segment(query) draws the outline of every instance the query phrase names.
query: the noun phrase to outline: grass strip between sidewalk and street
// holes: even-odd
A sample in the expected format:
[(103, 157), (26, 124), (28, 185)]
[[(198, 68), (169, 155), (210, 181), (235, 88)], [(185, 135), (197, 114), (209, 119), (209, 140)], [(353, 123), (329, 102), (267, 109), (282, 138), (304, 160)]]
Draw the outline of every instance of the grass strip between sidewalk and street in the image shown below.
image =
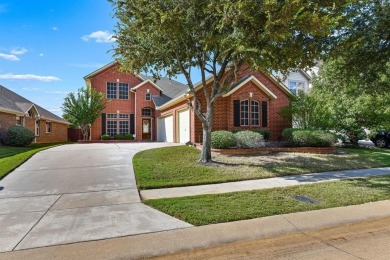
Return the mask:
[[(237, 192), (212, 195), (205, 195), (166, 199), (146, 200), (144, 203), (158, 210), (196, 226), (234, 221), (277, 215), (298, 212), (353, 205), (377, 201), (390, 199), (390, 175), (335, 181), (304, 185), (260, 190)], [(294, 196), (305, 196), (315, 200), (319, 204), (310, 204), (293, 199)]]
[(175, 147), (167, 147), (148, 150), (136, 154), (133, 159), (133, 164), (138, 188), (143, 189), (148, 189), (174, 187), (219, 183), (255, 179), (259, 179), (320, 172), (382, 167), (390, 166), (390, 150), (379, 149), (346, 148), (337, 150), (343, 153), (333, 154), (276, 153), (264, 155), (248, 156), (233, 156), (213, 155), (214, 163), (207, 165), (203, 165), (197, 162), (200, 156), (200, 151), (196, 148), (185, 146), (177, 146)]
[(50, 143), (46, 144), (31, 144), (30, 146), (22, 147), (0, 146), (0, 180), (20, 165), (26, 161), (30, 158), (35, 154), (40, 151), (60, 145), (65, 143)]

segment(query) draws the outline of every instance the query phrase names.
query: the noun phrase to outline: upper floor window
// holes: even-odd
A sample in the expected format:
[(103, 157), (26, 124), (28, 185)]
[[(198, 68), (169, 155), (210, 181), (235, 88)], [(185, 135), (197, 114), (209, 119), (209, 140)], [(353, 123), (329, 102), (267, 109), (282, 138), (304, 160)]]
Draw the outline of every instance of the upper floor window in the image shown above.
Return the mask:
[(108, 82), (107, 83), (107, 98), (110, 99), (116, 99), (117, 97), (117, 90), (116, 83)]
[(288, 83), (288, 87), (293, 94), (297, 94), (300, 91), (305, 91), (305, 86), (304, 82), (293, 80), (289, 80)]
[(152, 110), (149, 108), (143, 108), (142, 111), (142, 116), (147, 117), (151, 117), (152, 115)]
[(129, 87), (127, 83), (119, 83), (119, 99), (128, 99), (129, 97)]
[(148, 91), (145, 95), (145, 99), (146, 101), (150, 101), (151, 99), (151, 93), (149, 92)]
[(129, 88), (128, 83), (123, 83), (107, 82), (107, 95), (106, 95), (108, 99), (129, 99)]

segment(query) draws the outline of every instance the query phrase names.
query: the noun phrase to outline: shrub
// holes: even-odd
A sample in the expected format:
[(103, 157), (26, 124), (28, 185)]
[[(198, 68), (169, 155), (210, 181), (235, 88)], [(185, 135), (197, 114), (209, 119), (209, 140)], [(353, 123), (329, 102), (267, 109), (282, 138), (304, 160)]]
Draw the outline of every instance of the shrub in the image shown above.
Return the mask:
[(332, 146), (336, 141), (336, 136), (329, 132), (321, 130), (317, 130), (297, 129), (288, 128), (283, 131), (282, 135), (284, 139), (288, 142), (287, 144), (291, 146), (302, 147), (323, 147)]
[(265, 147), (265, 143), (264, 140), (263, 135), (257, 132), (253, 131), (240, 131), (235, 134), (236, 143), (237, 147), (242, 148), (258, 148)]
[(223, 130), (221, 131), (215, 131), (211, 133), (211, 147), (217, 149), (223, 149), (235, 146), (235, 137), (233, 133), (229, 131), (225, 131)]
[(114, 137), (115, 140), (123, 140), (124, 138), (123, 134), (115, 134)]
[(35, 137), (35, 134), (29, 129), (19, 125), (14, 125), (10, 127), (9, 128), (7, 132), (8, 144), (12, 146), (27, 146), (31, 144)]
[[(267, 141), (269, 140), (270, 136), (270, 132), (267, 130), (250, 130), (250, 131), (258, 133), (262, 135), (264, 140)], [(241, 131), (248, 131), (246, 130), (234, 130), (231, 132), (236, 133), (237, 133)]]
[(133, 140), (134, 139), (132, 134), (124, 134), (123, 136), (125, 140)]
[(109, 140), (112, 138), (107, 134), (103, 134), (101, 137), (102, 140)]

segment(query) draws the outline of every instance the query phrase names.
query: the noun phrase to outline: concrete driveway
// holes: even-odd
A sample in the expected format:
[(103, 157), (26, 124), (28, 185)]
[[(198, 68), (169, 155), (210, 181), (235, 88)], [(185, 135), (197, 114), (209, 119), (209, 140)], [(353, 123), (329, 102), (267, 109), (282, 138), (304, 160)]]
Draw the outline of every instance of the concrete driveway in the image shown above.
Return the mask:
[(164, 143), (119, 143), (117, 144), (77, 144), (65, 145), (43, 151), (38, 153), (10, 174), (0, 181), (0, 186), (5, 188), (0, 191), (0, 252), (102, 239), (190, 227), (191, 225), (153, 209), (141, 203), (136, 185), (132, 164), (132, 156), (139, 151), (147, 149), (172, 145)]

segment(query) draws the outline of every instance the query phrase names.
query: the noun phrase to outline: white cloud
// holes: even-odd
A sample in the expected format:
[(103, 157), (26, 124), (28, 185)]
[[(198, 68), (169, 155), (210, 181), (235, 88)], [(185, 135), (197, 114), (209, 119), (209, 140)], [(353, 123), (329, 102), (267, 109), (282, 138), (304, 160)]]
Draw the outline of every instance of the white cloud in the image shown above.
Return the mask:
[(8, 54), (0, 53), (0, 58), (1, 58), (12, 61), (18, 61), (20, 60), (17, 56), (12, 54)]
[(42, 57), (45, 55), (43, 53), (39, 53), (39, 56)]
[(33, 88), (23, 87), (22, 90), (29, 91), (38, 91), (41, 89), (39, 88)]
[(21, 55), (29, 51), (25, 48), (22, 47), (18, 47), (13, 49), (10, 51), (11, 54), (16, 55)]
[(57, 77), (53, 76), (42, 76), (30, 74), (0, 74), (0, 79), (13, 80), (36, 80), (46, 82), (56, 81), (60, 81), (61, 79)]
[(58, 31), (59, 30), (58, 27), (54, 27), (56, 26), (52, 27), (53, 32), (54, 31)]
[(67, 94), (70, 92), (68, 91), (47, 91), (44, 93), (53, 94)]
[(111, 34), (107, 31), (98, 31), (94, 32), (90, 33), (92, 34), (82, 36), (81, 39), (85, 41), (89, 41), (91, 39), (98, 43), (104, 43), (113, 42), (116, 40), (113, 38), (113, 34)]

